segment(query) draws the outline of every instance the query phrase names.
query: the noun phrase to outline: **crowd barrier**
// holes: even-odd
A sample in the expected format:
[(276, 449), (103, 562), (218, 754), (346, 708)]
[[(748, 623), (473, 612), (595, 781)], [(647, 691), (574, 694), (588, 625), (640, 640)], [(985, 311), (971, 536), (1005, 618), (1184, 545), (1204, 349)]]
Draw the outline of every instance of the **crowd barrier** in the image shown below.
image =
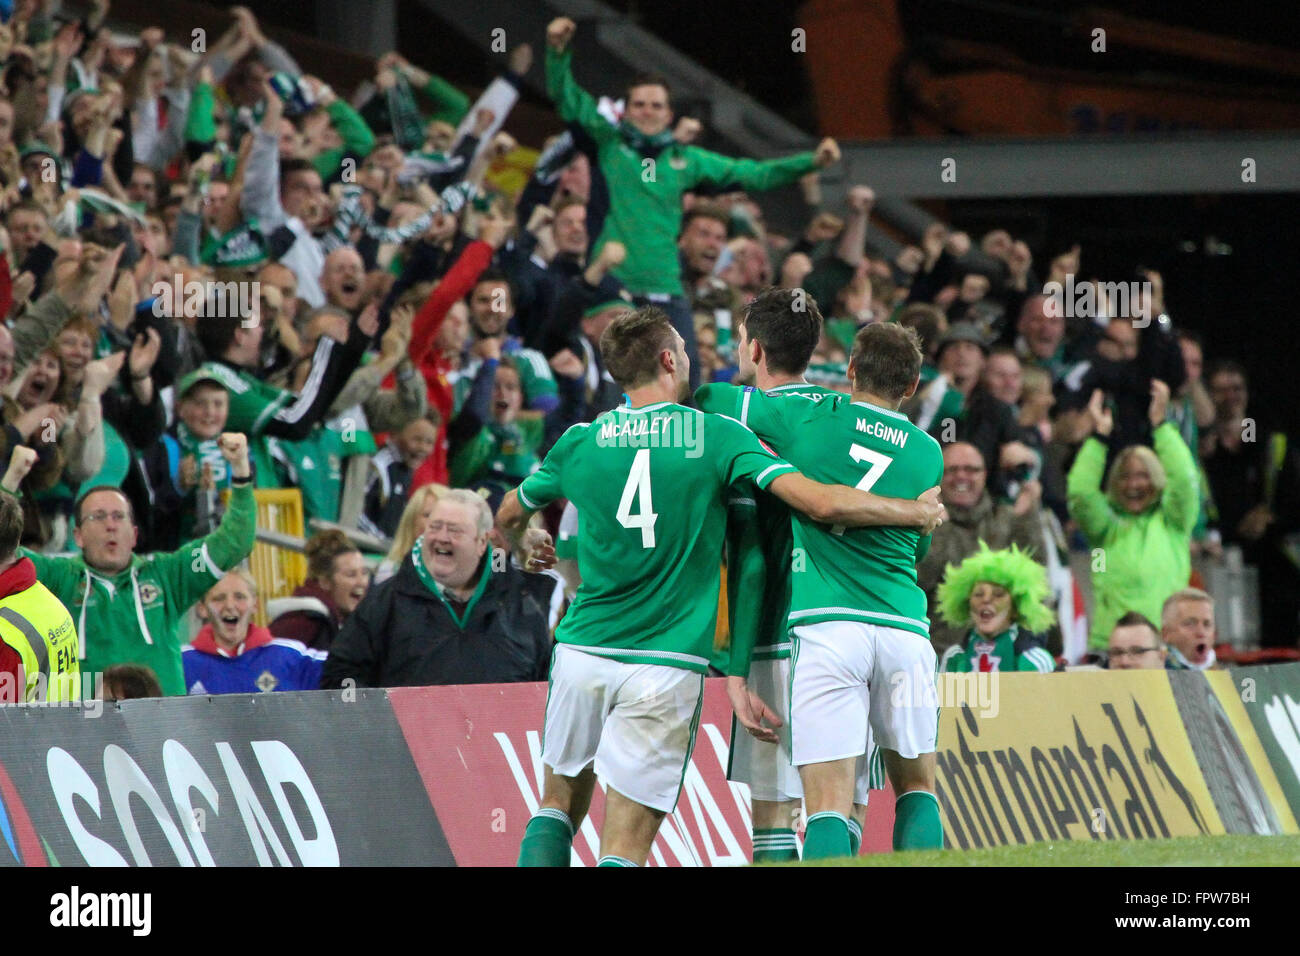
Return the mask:
[[(128, 701), (120, 704), (0, 707), (0, 863), (28, 865), (511, 865), (543, 781), (540, 747), (546, 684), (520, 684), (297, 693)], [(1210, 673), (1137, 672), (1003, 675), (993, 687), (948, 704), (941, 710), (938, 784), (947, 842), (955, 849), (1042, 840), (1112, 840), (1225, 833), (1295, 834), (1300, 813), (1300, 663)], [(731, 719), (722, 680), (708, 680), (696, 748), (677, 810), (667, 818), (651, 854), (651, 865), (739, 865), (749, 859), (749, 791), (724, 779)], [(893, 801), (883, 792), (869, 806), (864, 851), (889, 851)], [(598, 786), (590, 815), (574, 839), (573, 863), (594, 865), (604, 801)]]

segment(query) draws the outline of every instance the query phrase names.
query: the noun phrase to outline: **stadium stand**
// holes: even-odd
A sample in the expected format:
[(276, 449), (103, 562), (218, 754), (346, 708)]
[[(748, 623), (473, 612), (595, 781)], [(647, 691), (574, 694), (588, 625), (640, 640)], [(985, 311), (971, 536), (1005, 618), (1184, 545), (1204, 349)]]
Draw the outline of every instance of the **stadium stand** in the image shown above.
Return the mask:
[[(508, 3), (430, 2), (444, 21), (476, 36), (442, 64), (438, 50), (370, 56), (295, 30), (266, 28), (250, 10), (190, 2), (17, 0), (0, 6), (0, 371), (4, 489), (21, 500), (26, 553), (41, 567), (70, 568), (62, 593), (78, 622), (105, 581), (141, 635), (138, 653), (105, 628), (82, 634), (81, 660), (131, 666), (169, 659), (161, 692), (180, 696), (179, 647), (189, 645), (190, 692), (298, 690), (322, 671), (333, 688), (359, 674), (398, 674), (389, 683), (456, 683), (442, 673), (544, 678), (556, 628), (580, 584), (573, 544), (581, 519), (557, 499), (532, 519), (556, 544), (562, 575), (541, 583), (499, 528), (453, 550), (475, 575), (433, 574), (432, 487), (473, 491), (495, 512), (573, 426), (594, 422), (624, 401), (600, 348), (611, 320), (637, 305), (662, 308), (683, 340), (695, 384), (755, 384), (740, 352), (746, 308), (772, 287), (809, 297), (824, 315), (806, 383), (850, 394), (849, 358), (861, 329), (886, 322), (915, 327), (924, 353), (919, 386), (899, 412), (945, 448), (944, 494), (958, 498), (919, 572), (933, 618), (947, 578), (974, 555), (1011, 546), (1045, 582), (1041, 635), (1010, 613), (1001, 633), (1025, 672), (1104, 668), (1111, 630), (1136, 612), (1157, 623), (1169, 597), (1193, 586), (1214, 596), (1190, 654), (1170, 655), (1170, 670), (1300, 660), (1300, 452), (1252, 395), (1248, 370), (1207, 347), (1168, 305), (1163, 277), (1134, 258), (1121, 274), (1091, 269), (1095, 247), (1043, 245), (1016, 221), (969, 231), (858, 178), (875, 154), (803, 131), (607, 8), (579, 22), (573, 46), (548, 45), (549, 5), (521, 11), (504, 48), (486, 37)], [(414, 581), (435, 594), (457, 631), (475, 608), (477, 580), (507, 580), (531, 627), (527, 667), (498, 665), (470, 646), (455, 667), (377, 665), (366, 626), (419, 643), (391, 596)], [(247, 437), (258, 535), (244, 562), (208, 553), (239, 486), (222, 448), (232, 433)], [(328, 570), (309, 579), (310, 534), (364, 557), (366, 580), (383, 557), (383, 575), (342, 611), (329, 599)], [(961, 616), (933, 632), (971, 670), (999, 669), (967, 595), (987, 578), (967, 581)], [(710, 676), (724, 675), (742, 594), (736, 567), (723, 567)], [(266, 681), (225, 666), (249, 637), (270, 647), (271, 634), (296, 676)], [(300, 653), (267, 612), (278, 601), (293, 614), (320, 603), (327, 635)], [(210, 616), (237, 600), (220, 590), (199, 632), (195, 594), (224, 580), (250, 613), (224, 628)], [(80, 560), (86, 521), (99, 523), (114, 562)], [(77, 519), (84, 496), (109, 484), (126, 501)], [(183, 589), (158, 572), (164, 555), (189, 569)], [(326, 660), (332, 640), (358, 658)]]

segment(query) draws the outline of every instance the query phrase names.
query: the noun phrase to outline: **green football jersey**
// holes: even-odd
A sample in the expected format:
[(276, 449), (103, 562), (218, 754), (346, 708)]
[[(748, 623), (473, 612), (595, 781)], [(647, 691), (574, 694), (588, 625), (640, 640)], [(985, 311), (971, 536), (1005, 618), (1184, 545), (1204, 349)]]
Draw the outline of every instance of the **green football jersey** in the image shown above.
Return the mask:
[(556, 641), (627, 663), (654, 663), (706, 673), (711, 656), (716, 623), (729, 485), (748, 478), (760, 489), (794, 468), (764, 447), (754, 434), (734, 420), (667, 402), (635, 408), (623, 406), (566, 430), (538, 470), (517, 488), (521, 504), (535, 510), (563, 496), (579, 511), (578, 556), (581, 583), (572, 606), (556, 631)]
[[(886, 497), (914, 499), (940, 482), (943, 470), (942, 453), (936, 441), (897, 412), (839, 395), (818, 399), (773, 397), (753, 389), (710, 385), (701, 388), (695, 398), (702, 409), (726, 411), (735, 407), (737, 390), (745, 423), (810, 478), (829, 484), (845, 484)], [(916, 564), (929, 548), (929, 539), (914, 528), (889, 527), (831, 528), (795, 513), (789, 627), (834, 620), (856, 620), (904, 629), (928, 636), (927, 600), (916, 580)]]
[(511, 423), (503, 424), (494, 421), (484, 425), (475, 436), (463, 445), (449, 460), (450, 484), (456, 488), (466, 487), (484, 479), (507, 479), (513, 484), (537, 470), (539, 465), (536, 453), (544, 438), (545, 423), (540, 413), (522, 414)]
[[(758, 491), (746, 482), (736, 488), (730, 499), (728, 542), (728, 593), (733, 653), (729, 672), (734, 676), (746, 676), (748, 659), (756, 661), (789, 658), (791, 650), (787, 624), (791, 595), (791, 557), (794, 545), (790, 509), (774, 494)], [(767, 390), (767, 396), (786, 398), (793, 397), (815, 401), (844, 394), (832, 389), (806, 383), (794, 383)], [(730, 408), (717, 404), (709, 410), (724, 413), (744, 423), (748, 408), (744, 400), (747, 389), (734, 387), (714, 391), (717, 402), (735, 398)], [(744, 652), (752, 639), (752, 657)], [(743, 553), (753, 547), (758, 555)]]
[[(531, 409), (540, 398), (558, 395), (557, 386), (547, 359), (537, 350), (515, 345), (508, 339), (503, 355), (513, 361), (519, 375), (524, 407)], [(457, 411), (462, 407), (481, 364), (481, 359), (473, 358), (464, 364), (454, 385), (454, 401)]]
[(210, 378), (219, 383), (227, 390), (229, 397), (229, 408), (226, 426), (227, 431), (243, 433), (251, 439), (262, 432), (270, 420), (284, 408), (292, 404), (297, 397), (294, 393), (263, 382), (245, 370), (238, 370), (224, 363), (209, 361), (199, 368), (205, 378)]
[(305, 521), (317, 518), (333, 522), (338, 520), (343, 481), (342, 468), (344, 459), (356, 455), (373, 456), (377, 450), (373, 435), (368, 431), (351, 430), (346, 433), (318, 426), (306, 438), (299, 441), (272, 438), (266, 441), (272, 457), (283, 469), (287, 486), (301, 489)]

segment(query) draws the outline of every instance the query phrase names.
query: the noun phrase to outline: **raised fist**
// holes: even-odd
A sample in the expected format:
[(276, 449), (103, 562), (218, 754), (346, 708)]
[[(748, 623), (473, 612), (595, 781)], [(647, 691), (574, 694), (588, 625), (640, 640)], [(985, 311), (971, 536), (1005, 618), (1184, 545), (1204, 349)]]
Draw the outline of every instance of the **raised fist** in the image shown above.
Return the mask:
[(703, 128), (700, 121), (691, 117), (681, 117), (674, 126), (673, 137), (678, 143), (685, 145), (692, 143), (698, 136)]
[(247, 477), (249, 473), (249, 450), (246, 436), (241, 433), (226, 432), (221, 434), (218, 443), (222, 456), (232, 467), (232, 475), (237, 478)]
[(1151, 401), (1149, 407), (1149, 419), (1153, 428), (1157, 427), (1165, 421), (1170, 397), (1170, 389), (1166, 383), (1158, 379), (1152, 379), (1150, 385)]
[(627, 251), (624, 244), (615, 240), (610, 240), (603, 246), (599, 255), (600, 260), (605, 263), (609, 270), (615, 269), (622, 265), (626, 259)]
[(875, 193), (870, 187), (863, 185), (858, 185), (851, 188), (848, 193), (847, 202), (849, 209), (856, 213), (869, 212), (875, 201)]
[(127, 351), (118, 351), (86, 365), (83, 374), (82, 397), (100, 397), (118, 376), (127, 357)]
[(954, 232), (947, 237), (946, 246), (947, 251), (955, 258), (960, 259), (968, 253), (971, 247), (971, 241), (969, 235), (963, 232)]
[(839, 161), (841, 157), (840, 149), (835, 139), (828, 137), (820, 142), (814, 155), (814, 162), (818, 168), (825, 168)]
[(19, 487), (37, 460), (37, 452), (29, 447), (17, 445), (13, 450), (7, 470), (0, 482), (1, 486), (13, 493), (17, 493)]
[(563, 52), (567, 47), (576, 31), (576, 23), (568, 17), (560, 17), (552, 20), (547, 29), (547, 42), (550, 47), (557, 52)]

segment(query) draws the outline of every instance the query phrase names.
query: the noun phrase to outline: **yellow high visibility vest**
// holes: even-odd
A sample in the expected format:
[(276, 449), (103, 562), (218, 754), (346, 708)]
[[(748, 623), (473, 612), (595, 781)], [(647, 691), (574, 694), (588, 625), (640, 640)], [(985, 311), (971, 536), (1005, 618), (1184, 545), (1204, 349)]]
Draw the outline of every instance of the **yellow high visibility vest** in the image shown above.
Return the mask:
[[(42, 584), (38, 582), (27, 589), (0, 599), (0, 641), (14, 649), (21, 656), (27, 685), (23, 690), (23, 700), (58, 702), (80, 698), (80, 676), (77, 633), (72, 617), (65, 606)], [(4, 699), (13, 703), (13, 688), (2, 688)]]

